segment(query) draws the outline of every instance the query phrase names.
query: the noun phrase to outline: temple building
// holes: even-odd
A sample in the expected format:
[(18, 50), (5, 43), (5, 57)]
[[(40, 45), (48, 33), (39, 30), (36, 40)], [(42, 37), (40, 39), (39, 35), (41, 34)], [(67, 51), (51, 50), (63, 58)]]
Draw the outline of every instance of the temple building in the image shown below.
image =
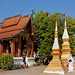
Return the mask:
[(67, 31), (66, 22), (66, 16), (65, 18), (65, 24), (63, 36), (62, 35), (63, 42), (61, 51), (62, 53), (61, 57), (62, 63), (65, 67), (67, 69), (68, 69), (68, 65), (67, 60), (68, 62), (69, 56), (72, 54), (70, 52), (71, 50), (69, 42), (69, 36)]
[(28, 57), (33, 57), (33, 52), (35, 48), (36, 50), (36, 38), (34, 34), (32, 20), (32, 15), (30, 15), (32, 14), (28, 15), (22, 17), (22, 11), (21, 14), (16, 16), (13, 16), (9, 18), (4, 18), (4, 21), (0, 23), (0, 54), (4, 53), (5, 54), (10, 54), (14, 57), (22, 57), (23, 55), (24, 52), (25, 54), (25, 56)]
[(61, 55), (60, 50), (58, 39), (58, 33), (57, 26), (57, 22), (56, 22), (55, 35), (54, 39), (54, 43), (52, 49), (53, 52), (50, 54), (54, 57), (53, 58), (50, 62), (46, 69), (45, 68), (44, 73), (53, 73), (64, 74), (65, 68), (62, 64), (61, 62), (60, 55)]

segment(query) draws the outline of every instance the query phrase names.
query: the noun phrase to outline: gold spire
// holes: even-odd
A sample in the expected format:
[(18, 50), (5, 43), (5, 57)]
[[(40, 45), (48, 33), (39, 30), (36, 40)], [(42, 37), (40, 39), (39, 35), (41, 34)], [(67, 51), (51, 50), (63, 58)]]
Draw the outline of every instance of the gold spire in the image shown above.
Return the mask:
[(65, 17), (65, 24), (63, 36), (62, 38), (69, 38), (68, 32), (67, 31), (66, 20), (66, 14)]
[(66, 24), (66, 13), (65, 16), (65, 29), (67, 29)]
[(56, 27), (55, 31), (57, 31), (57, 20), (56, 23)]
[(55, 37), (53, 47), (52, 49), (59, 49), (58, 38), (58, 33), (57, 26), (57, 22), (56, 20), (56, 24), (55, 33)]

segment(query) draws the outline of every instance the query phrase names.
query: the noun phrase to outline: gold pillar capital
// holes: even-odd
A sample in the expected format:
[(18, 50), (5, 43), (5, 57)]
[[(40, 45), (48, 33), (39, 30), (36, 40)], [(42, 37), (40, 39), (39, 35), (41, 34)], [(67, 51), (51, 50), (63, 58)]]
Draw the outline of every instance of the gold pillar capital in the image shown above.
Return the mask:
[(29, 36), (29, 34), (26, 34), (26, 40), (28, 40)]
[(29, 34), (26, 34), (26, 37), (29, 37)]
[(34, 46), (34, 43), (32, 42), (30, 42), (31, 46)]
[(10, 40), (9, 41), (10, 45), (12, 43), (10, 42), (14, 42), (16, 41), (12, 39)]

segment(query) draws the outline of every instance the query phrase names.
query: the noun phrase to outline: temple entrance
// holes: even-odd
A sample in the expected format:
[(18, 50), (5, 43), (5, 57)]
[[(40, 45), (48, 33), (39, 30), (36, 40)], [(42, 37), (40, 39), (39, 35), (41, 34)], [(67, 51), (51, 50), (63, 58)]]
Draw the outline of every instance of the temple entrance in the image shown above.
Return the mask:
[(21, 54), (22, 56), (26, 56), (26, 37), (21, 37)]
[(3, 46), (3, 52), (5, 55), (6, 51), (6, 43), (4, 43)]
[(4, 40), (3, 43), (4, 41), (3, 46), (3, 53), (6, 54), (11, 53), (11, 50), (9, 40)]

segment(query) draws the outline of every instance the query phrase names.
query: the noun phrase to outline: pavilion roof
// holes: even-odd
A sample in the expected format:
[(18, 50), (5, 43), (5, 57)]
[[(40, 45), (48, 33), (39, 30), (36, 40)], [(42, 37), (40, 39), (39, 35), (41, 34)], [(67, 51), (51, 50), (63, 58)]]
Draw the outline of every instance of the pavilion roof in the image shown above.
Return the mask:
[[(26, 27), (31, 19), (31, 15), (29, 15), (22, 17), (21, 13), (20, 15), (15, 16), (5, 19), (4, 20), (1, 24), (0, 22), (0, 40), (12, 39), (13, 38), (20, 34), (20, 33), (24, 31), (22, 29)], [(34, 37), (35, 39), (35, 35), (33, 35)]]
[(11, 18), (4, 19), (4, 22), (3, 22), (1, 27), (4, 28), (12, 26), (17, 24), (18, 22), (16, 21), (19, 21), (20, 17), (19, 19), (20, 16), (19, 15)]

